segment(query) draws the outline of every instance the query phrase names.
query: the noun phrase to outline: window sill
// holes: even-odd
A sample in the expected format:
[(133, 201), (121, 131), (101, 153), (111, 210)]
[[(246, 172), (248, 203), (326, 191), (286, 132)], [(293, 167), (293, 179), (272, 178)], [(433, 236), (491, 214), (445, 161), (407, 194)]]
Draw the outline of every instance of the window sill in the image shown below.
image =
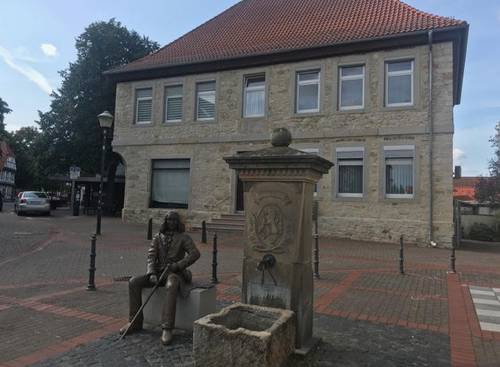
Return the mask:
[(150, 123), (133, 123), (132, 126), (134, 128), (145, 128), (154, 126), (153, 122), (148, 122)]
[(149, 208), (152, 209), (188, 209), (188, 204), (184, 204), (166, 203), (152, 203)]
[(365, 200), (365, 196), (361, 195), (362, 196), (339, 196), (339, 194), (337, 194), (333, 199), (334, 201), (345, 202), (358, 202), (363, 201)]
[(299, 118), (316, 117), (321, 117), (325, 116), (325, 113), (321, 111), (317, 112), (294, 112), (292, 115), (293, 118)]

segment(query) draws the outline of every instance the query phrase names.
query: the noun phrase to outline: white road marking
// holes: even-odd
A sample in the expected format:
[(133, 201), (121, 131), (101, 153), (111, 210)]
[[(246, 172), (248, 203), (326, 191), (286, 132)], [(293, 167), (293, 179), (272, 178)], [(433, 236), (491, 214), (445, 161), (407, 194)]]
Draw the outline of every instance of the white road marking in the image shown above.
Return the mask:
[(500, 332), (500, 324), (496, 324), (484, 322), (480, 322), (481, 329), (484, 330), (498, 332)]
[(488, 310), (480, 309), (476, 309), (477, 316), (478, 315), (494, 317), (499, 317), (499, 324), (500, 322), (500, 308), (499, 311)]
[(476, 295), (482, 295), (495, 296), (495, 293), (492, 291), (486, 291), (480, 290), (470, 289), (470, 293)]
[(500, 301), (496, 300), (483, 299), (477, 298), (473, 298), (473, 302), (477, 304), (483, 304), (499, 306), (500, 308)]

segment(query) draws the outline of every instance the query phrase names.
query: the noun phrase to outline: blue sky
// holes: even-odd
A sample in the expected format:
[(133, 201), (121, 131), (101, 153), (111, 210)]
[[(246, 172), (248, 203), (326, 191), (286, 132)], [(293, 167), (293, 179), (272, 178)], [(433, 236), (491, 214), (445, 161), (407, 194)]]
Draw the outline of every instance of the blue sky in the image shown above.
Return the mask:
[[(149, 0), (138, 1), (84, 0), (65, 1), (59, 0), (26, 0), (22, 1), (4, 0), (0, 14), (0, 95), (14, 111), (6, 117), (7, 130), (15, 130), (22, 126), (35, 125), (38, 110), (47, 111), (50, 103), (49, 91), (59, 87), (61, 80), (57, 72), (66, 68), (76, 57), (74, 46), (75, 39), (90, 22), (115, 18), (129, 28), (149, 37), (163, 45), (171, 41), (235, 3), (238, 0), (185, 0), (181, 1)], [(463, 175), (487, 175), (487, 162), (492, 157), (493, 151), (488, 142), (489, 137), (494, 134), (494, 126), (500, 119), (500, 73), (497, 66), (500, 59), (500, 49), (498, 45), (500, 34), (500, 1), (484, 0), (406, 0), (409, 4), (427, 12), (454, 17), (468, 21), (470, 25), (470, 30), (465, 74), (461, 105), (455, 107), (455, 128), (454, 149), (455, 163), (463, 165)]]

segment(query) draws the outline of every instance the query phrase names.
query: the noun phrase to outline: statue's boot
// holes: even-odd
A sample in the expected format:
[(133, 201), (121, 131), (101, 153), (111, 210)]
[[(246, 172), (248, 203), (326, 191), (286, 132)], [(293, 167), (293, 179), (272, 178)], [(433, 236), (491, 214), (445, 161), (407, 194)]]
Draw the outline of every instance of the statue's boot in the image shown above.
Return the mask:
[(172, 342), (173, 336), (172, 330), (170, 329), (163, 329), (162, 335), (161, 338), (161, 343), (164, 345), (168, 345)]
[[(129, 322), (123, 326), (119, 331), (120, 334), (124, 334), (127, 331), (127, 335), (131, 334), (138, 331), (142, 330), (142, 326), (137, 323), (136, 323), (130, 327), (131, 323)], [(127, 330), (127, 328), (129, 328), (128, 331)]]

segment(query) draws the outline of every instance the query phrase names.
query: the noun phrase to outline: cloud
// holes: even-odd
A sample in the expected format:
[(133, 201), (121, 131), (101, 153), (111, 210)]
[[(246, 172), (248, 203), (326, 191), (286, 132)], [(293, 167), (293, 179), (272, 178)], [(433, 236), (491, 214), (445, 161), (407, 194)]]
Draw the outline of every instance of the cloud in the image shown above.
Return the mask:
[(466, 156), (464, 151), (458, 148), (454, 148), (453, 151), (453, 161), (456, 163), (458, 163), (462, 161)]
[(57, 54), (57, 48), (53, 44), (47, 43), (42, 43), (40, 47), (43, 53), (47, 56), (51, 57), (55, 57)]
[(46, 77), (44, 76), (38, 71), (29, 66), (23, 65), (16, 62), (16, 60), (8, 50), (0, 46), (0, 56), (6, 64), (14, 70), (21, 74), (37, 85), (41, 90), (48, 94), (52, 93), (53, 89)]

